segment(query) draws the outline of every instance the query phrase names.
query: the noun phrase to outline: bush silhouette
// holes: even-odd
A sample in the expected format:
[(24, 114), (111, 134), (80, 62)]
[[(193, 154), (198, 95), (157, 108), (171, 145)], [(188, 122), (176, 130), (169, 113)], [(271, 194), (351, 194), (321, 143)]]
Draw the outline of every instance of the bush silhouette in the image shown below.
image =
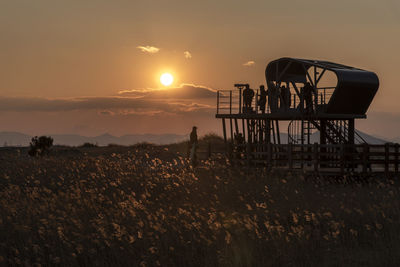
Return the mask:
[(85, 148), (91, 148), (98, 147), (97, 142), (96, 144), (88, 142), (86, 142), (80, 146), (78, 147)]
[(36, 136), (32, 138), (30, 144), (30, 149), (28, 153), (31, 156), (41, 156), (48, 155), (51, 147), (53, 144), (53, 138), (49, 136), (39, 136), (41, 137)]

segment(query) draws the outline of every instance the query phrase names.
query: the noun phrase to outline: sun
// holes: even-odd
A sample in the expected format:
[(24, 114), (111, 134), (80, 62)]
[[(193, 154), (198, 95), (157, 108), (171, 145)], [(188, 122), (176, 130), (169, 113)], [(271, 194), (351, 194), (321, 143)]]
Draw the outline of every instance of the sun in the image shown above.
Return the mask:
[(160, 77), (160, 82), (165, 86), (169, 86), (173, 83), (174, 79), (172, 75), (169, 73), (163, 73)]

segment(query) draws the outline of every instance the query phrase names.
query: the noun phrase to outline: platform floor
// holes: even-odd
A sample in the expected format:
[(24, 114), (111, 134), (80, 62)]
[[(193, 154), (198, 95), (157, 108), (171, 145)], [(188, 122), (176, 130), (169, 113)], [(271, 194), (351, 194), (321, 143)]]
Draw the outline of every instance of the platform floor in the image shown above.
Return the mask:
[(323, 119), (334, 120), (359, 119), (363, 119), (366, 118), (366, 115), (346, 114), (331, 114), (323, 113), (311, 114), (307, 114), (295, 112), (278, 112), (274, 113), (266, 113), (262, 114), (251, 113), (229, 114), (216, 114), (215, 117), (221, 119), (259, 119), (280, 120), (284, 120), (288, 121), (293, 120), (306, 120), (310, 119), (315, 120)]

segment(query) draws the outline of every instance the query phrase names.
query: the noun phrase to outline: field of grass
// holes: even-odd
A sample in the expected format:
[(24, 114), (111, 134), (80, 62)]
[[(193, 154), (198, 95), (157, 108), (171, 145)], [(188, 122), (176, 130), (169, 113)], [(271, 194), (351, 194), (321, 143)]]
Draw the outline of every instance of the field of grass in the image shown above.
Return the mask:
[(306, 177), (300, 174), (274, 172), (268, 173), (262, 169), (252, 170), (239, 166), (232, 166), (220, 154), (200, 162), (196, 168), (191, 168), (185, 157), (184, 146), (153, 146), (143, 145), (130, 147), (58, 149), (46, 158), (30, 158), (24, 149), (5, 149), (0, 152), (0, 265), (53, 266), (310, 266), (397, 266), (400, 261), (400, 193), (398, 180), (379, 177), (368, 183), (349, 182), (345, 176), (340, 182)]

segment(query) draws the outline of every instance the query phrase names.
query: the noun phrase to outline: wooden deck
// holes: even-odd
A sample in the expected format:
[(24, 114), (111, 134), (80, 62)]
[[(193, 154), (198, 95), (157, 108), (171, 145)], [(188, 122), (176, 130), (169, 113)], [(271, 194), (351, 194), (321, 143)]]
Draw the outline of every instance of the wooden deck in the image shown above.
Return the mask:
[(366, 118), (366, 115), (342, 114), (332, 114), (322, 113), (306, 115), (299, 112), (276, 112), (274, 113), (251, 113), (229, 114), (216, 114), (216, 118), (223, 119), (256, 119), (277, 120), (288, 121), (295, 120), (320, 119), (334, 120), (353, 119), (362, 119)]

